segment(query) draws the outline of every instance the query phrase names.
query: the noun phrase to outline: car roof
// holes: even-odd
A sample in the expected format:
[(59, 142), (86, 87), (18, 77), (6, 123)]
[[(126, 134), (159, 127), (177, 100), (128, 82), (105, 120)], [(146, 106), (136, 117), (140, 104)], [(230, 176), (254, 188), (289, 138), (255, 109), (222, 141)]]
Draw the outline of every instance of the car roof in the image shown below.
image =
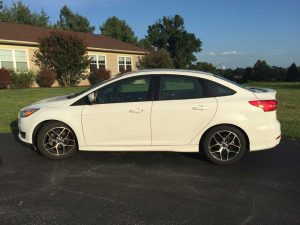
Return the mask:
[(144, 70), (139, 70), (126, 73), (119, 75), (121, 77), (129, 75), (139, 74), (141, 75), (145, 74), (149, 74), (153, 73), (153, 75), (157, 74), (158, 75), (170, 74), (175, 75), (179, 73), (179, 74), (183, 74), (200, 75), (204, 75), (213, 76), (213, 74), (207, 72), (191, 70), (177, 69), (142, 69)]

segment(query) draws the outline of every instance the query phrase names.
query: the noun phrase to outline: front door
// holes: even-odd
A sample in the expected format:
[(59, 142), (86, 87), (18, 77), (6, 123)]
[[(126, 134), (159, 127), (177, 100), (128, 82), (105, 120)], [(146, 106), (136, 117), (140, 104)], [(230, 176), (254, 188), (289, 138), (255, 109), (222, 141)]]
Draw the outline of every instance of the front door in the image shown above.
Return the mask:
[(147, 76), (139, 76), (120, 80), (101, 88), (96, 93), (96, 104), (85, 106), (82, 112), (82, 123), (85, 140), (88, 146), (128, 146), (151, 145), (151, 126), (150, 122), (151, 114), (152, 101), (150, 101), (150, 89), (151, 77)]

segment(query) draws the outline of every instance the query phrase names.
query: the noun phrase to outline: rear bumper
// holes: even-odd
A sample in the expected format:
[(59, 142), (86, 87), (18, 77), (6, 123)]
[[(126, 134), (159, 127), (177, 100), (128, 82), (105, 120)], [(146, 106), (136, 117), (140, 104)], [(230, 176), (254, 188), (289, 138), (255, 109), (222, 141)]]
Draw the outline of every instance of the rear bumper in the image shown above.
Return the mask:
[(256, 128), (254, 132), (250, 132), (253, 134), (250, 138), (249, 136), (250, 142), (250, 151), (256, 151), (269, 149), (273, 148), (279, 144), (281, 139), (281, 128), (280, 123), (276, 120), (277, 121), (270, 124), (256, 127)]

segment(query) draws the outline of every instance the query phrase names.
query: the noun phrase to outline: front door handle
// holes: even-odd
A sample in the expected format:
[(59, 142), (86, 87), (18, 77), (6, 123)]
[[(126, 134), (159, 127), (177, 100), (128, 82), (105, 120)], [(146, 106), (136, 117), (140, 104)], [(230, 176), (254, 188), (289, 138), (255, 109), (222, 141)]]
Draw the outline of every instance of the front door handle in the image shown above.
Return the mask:
[(142, 113), (143, 111), (144, 110), (140, 108), (136, 108), (134, 109), (130, 109), (129, 112), (132, 113)]
[(193, 106), (192, 109), (195, 110), (206, 110), (209, 108), (207, 106), (201, 105), (196, 105), (198, 106)]

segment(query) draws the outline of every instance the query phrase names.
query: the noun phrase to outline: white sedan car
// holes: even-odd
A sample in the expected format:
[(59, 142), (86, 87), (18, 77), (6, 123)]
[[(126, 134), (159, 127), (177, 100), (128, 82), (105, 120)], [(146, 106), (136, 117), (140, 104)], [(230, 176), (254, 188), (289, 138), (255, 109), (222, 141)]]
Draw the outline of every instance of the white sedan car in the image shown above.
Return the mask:
[(270, 89), (260, 88), (248, 89), (217, 76), (202, 72), (178, 70), (171, 70), (146, 70), (120, 75), (90, 88), (80, 93), (43, 100), (26, 107), (20, 111), (18, 121), (19, 137), (22, 141), (32, 144), (44, 155), (53, 159), (61, 159), (73, 155), (77, 150), (88, 151), (163, 151), (186, 152), (203, 152), (210, 161), (219, 164), (226, 164), (238, 162), (247, 150), (254, 151), (272, 148), (279, 144), (281, 135), (280, 125), (276, 118), (277, 101), (275, 99), (276, 92)]

